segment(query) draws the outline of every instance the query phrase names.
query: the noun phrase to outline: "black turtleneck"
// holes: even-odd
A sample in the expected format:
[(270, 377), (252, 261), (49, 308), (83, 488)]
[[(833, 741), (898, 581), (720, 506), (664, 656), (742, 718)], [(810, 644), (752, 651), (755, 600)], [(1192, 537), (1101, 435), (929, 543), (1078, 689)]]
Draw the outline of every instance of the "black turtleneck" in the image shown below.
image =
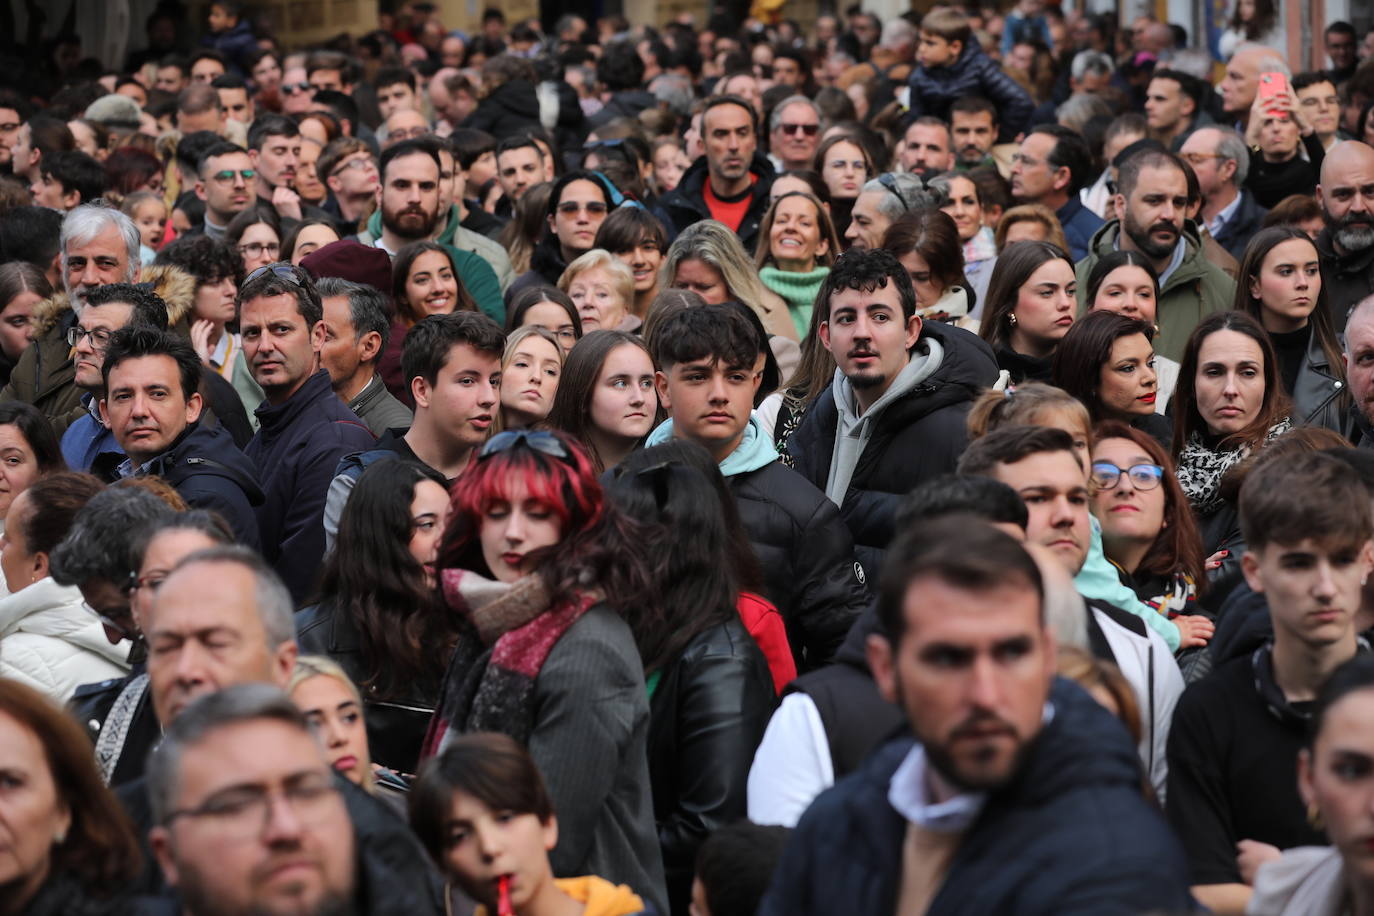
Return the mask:
[(1291, 396), (1294, 390), (1298, 376), (1305, 359), (1312, 332), (1310, 324), (1296, 331), (1281, 333), (1269, 333), (1276, 352), (1280, 377), (1283, 383), (1284, 391)]

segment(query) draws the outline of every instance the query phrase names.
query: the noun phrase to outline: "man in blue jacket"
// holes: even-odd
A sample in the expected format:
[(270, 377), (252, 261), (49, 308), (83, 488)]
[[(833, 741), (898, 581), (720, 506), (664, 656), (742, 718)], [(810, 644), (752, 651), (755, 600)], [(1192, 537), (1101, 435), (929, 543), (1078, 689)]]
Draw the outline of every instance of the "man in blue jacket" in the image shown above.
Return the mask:
[(325, 337), (321, 300), (308, 273), (289, 264), (278, 263), (256, 269), (239, 289), (240, 323), (244, 352), (254, 379), (265, 391), (266, 400), (255, 412), (260, 428), (244, 451), (257, 467), (265, 498), (257, 513), (263, 555), (285, 581), (298, 607), (305, 603), (324, 552), (323, 509), (335, 466), (346, 455), (371, 447), (375, 440), (363, 422), (335, 396), (328, 372), (320, 366), (320, 353)]
[(252, 462), (236, 447), (230, 434), (224, 428), (200, 424), (203, 405), (199, 389), (202, 363), (190, 343), (170, 332), (133, 324), (114, 333), (102, 367), (105, 394), (99, 404), (102, 419), (127, 457), (117, 470), (121, 477), (157, 475), (174, 487), (190, 507), (217, 511), (229, 524), (238, 542), (256, 549), (260, 543), (258, 526), (253, 507), (264, 500)]
[(1055, 678), (1056, 645), (1045, 621), (1043, 580), (1033, 559), (1011, 536), (973, 518), (955, 516), (904, 533), (892, 547), (877, 607), (883, 630), (867, 637), (868, 659), (882, 694), (902, 707), (912, 732), (880, 747), (859, 770), (820, 796), (800, 820), (759, 912), (765, 916), (846, 913), (992, 914), (1188, 912), (1193, 909), (1182, 851), (1158, 813), (1143, 799), (1140, 766), (1123, 724), (1075, 685)]

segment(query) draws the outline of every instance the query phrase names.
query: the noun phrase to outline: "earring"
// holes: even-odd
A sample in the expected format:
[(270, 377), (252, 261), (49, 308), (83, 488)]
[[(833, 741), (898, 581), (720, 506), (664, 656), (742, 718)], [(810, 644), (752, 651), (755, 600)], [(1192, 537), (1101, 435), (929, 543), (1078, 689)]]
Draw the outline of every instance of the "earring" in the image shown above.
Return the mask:
[(1324, 829), (1324, 823), (1319, 807), (1314, 803), (1308, 803), (1306, 810), (1306, 815), (1308, 823), (1313, 829), (1318, 830)]
[(1014, 327), (1017, 323), (1017, 316), (1013, 313), (1008, 313), (1008, 323)]
[(58, 830), (54, 836), (54, 844), (60, 846), (65, 842), (66, 836), (66, 832), (63, 830)]

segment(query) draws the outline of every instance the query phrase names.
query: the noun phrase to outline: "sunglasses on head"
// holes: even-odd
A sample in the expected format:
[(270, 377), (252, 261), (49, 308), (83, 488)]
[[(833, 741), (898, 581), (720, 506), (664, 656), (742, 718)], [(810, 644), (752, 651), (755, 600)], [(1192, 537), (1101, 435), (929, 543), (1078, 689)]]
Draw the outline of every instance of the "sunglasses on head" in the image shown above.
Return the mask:
[(911, 204), (899, 188), (894, 176), (886, 173), (879, 176), (878, 180), (881, 186), (899, 199), (905, 209), (910, 210)]
[(550, 432), (539, 430), (522, 430), (506, 430), (491, 438), (482, 448), (479, 454), (479, 461), (522, 445), (532, 450), (569, 462), (572, 456), (564, 442)]
[(245, 284), (271, 274), (296, 287), (304, 288), (304, 279), (299, 269), (287, 263), (274, 263), (257, 268), (246, 277)]

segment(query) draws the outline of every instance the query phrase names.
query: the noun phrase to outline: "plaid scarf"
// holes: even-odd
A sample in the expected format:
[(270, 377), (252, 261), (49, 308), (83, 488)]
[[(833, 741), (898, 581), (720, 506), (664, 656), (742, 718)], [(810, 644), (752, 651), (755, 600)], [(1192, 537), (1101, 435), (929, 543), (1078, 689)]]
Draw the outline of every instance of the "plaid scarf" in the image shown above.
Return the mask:
[(495, 582), (468, 571), (450, 569), (441, 571), (441, 587), (449, 606), (462, 615), (462, 632), (452, 656), (424, 744), (422, 759), (441, 752), (454, 735), (487, 731), (503, 733), (527, 745), (534, 725), (534, 684), (556, 642), (594, 604), (592, 595), (582, 595), (574, 602), (551, 607), (548, 590), (541, 577), (531, 574), (514, 583)]

